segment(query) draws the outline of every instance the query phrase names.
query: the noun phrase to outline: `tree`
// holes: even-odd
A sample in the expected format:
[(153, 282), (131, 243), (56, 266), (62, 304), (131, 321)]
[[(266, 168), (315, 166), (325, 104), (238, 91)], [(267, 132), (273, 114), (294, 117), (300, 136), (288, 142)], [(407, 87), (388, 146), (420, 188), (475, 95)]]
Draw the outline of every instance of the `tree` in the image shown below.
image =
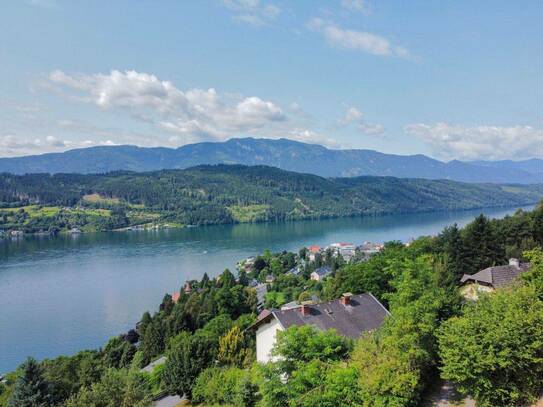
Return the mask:
[(20, 374), (17, 378), (13, 392), (8, 403), (8, 407), (46, 407), (55, 405), (51, 391), (50, 385), (44, 378), (43, 370), (35, 359), (29, 357), (26, 362), (22, 364)]
[(147, 407), (151, 405), (152, 397), (151, 399), (152, 390), (148, 382), (144, 376), (136, 372), (129, 372), (123, 369), (109, 369), (102, 377), (100, 381), (89, 387), (82, 387), (79, 392), (67, 401), (66, 407), (86, 407), (90, 406), (97, 407)]
[(164, 350), (165, 344), (165, 338), (162, 321), (156, 317), (147, 327), (142, 338), (141, 345), (141, 350), (144, 356), (145, 363), (149, 363), (152, 359), (154, 357), (160, 354)]
[(121, 336), (117, 336), (110, 339), (104, 348), (103, 353), (103, 357), (104, 363), (106, 367), (115, 367), (113, 368), (127, 367), (129, 366), (136, 351), (135, 346), (131, 344), (127, 341)]
[(490, 295), (484, 296), (477, 302), (468, 306), (462, 316), (452, 318), (444, 323), (438, 332), (439, 352), (442, 362), (442, 377), (455, 383), (462, 394), (471, 395), (477, 402), (477, 406), (506, 406), (519, 405), (534, 400), (539, 394), (542, 387), (543, 367), (543, 303), (538, 297), (533, 287), (521, 287), (498, 291)]
[(253, 406), (257, 400), (257, 393), (258, 387), (253, 383), (250, 370), (243, 370), (235, 367), (231, 367), (226, 369), (220, 368), (209, 368), (203, 371), (198, 377), (195, 384), (193, 392), (193, 401), (197, 403), (202, 403), (206, 405), (216, 405)]
[(526, 251), (525, 256), (530, 260), (531, 266), (528, 272), (521, 274), (522, 278), (525, 282), (533, 287), (539, 297), (539, 298), (543, 300), (543, 251), (540, 247), (535, 249), (527, 252)]
[(467, 225), (463, 232), (464, 254), (464, 272), (468, 274), (472, 274), (491, 266), (504, 263), (506, 260), (505, 255), (505, 251), (500, 245), (499, 240), (491, 223), (485, 216), (481, 214), (474, 221)]
[(439, 286), (432, 258), (428, 256), (420, 256), (414, 259), (398, 259), (390, 263), (388, 272), (395, 276), (390, 283), (395, 291), (388, 295), (392, 317), (387, 319), (379, 331), (366, 335), (357, 341), (352, 357), (352, 363), (358, 370), (359, 384), (364, 406), (405, 406), (415, 404), (419, 399), (436, 357), (436, 347), (435, 332), (444, 308), (448, 306), (447, 291)]
[(446, 256), (447, 262), (447, 274), (446, 278), (457, 284), (465, 272), (463, 268), (464, 258), (462, 239), (460, 231), (456, 223), (454, 225), (447, 227), (441, 232), (436, 240), (441, 252)]
[(167, 360), (163, 374), (163, 380), (166, 387), (170, 392), (181, 396), (184, 394), (190, 398), (192, 394), (192, 389), (197, 378), (201, 371), (208, 367), (214, 359), (215, 353), (215, 346), (209, 334), (199, 331), (192, 335), (187, 332), (183, 332), (172, 339), (171, 346), (167, 354)]
[(280, 356), (280, 360), (278, 363), (284, 373), (289, 374), (299, 366), (304, 364), (314, 359), (326, 362), (342, 360), (347, 357), (352, 347), (351, 341), (337, 334), (334, 330), (320, 331), (310, 325), (304, 325), (302, 326), (293, 326), (284, 331), (278, 332), (277, 337), (277, 341), (272, 352), (275, 356)]
[(223, 273), (220, 276), (219, 280), (221, 288), (226, 288), (228, 289), (234, 287), (236, 284), (235, 276), (231, 273), (229, 269), (225, 269)]
[(173, 309), (174, 305), (174, 303), (170, 294), (165, 294), (165, 295), (161, 304), (159, 308), (165, 315), (169, 315)]
[(251, 350), (246, 345), (245, 335), (237, 325), (232, 328), (223, 336), (219, 340), (219, 348), (217, 358), (220, 364), (239, 367), (243, 367)]

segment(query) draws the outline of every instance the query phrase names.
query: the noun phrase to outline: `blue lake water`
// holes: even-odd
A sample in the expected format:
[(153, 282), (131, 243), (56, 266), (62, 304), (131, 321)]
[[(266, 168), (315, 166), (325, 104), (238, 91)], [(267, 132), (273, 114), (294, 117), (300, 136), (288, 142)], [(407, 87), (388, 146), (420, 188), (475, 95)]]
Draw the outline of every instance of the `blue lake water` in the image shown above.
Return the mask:
[(200, 278), (205, 271), (212, 277), (228, 267), (233, 269), (238, 260), (264, 251), (297, 250), (301, 247), (313, 244), (324, 245), (339, 241), (357, 243), (365, 241), (382, 242), (392, 240), (406, 241), (417, 236), (436, 234), (445, 226), (455, 223), (463, 225), (482, 212), (492, 217), (501, 217), (514, 212), (514, 208), (455, 212), (382, 216), (376, 217), (337, 219), (269, 224), (251, 224), (134, 232), (117, 232), (49, 238), (30, 238), (0, 242), (0, 373), (12, 370), (30, 354), (39, 359), (74, 353), (85, 348), (98, 348), (109, 338), (134, 326), (144, 311), (156, 309), (165, 293), (177, 290), (186, 279)]

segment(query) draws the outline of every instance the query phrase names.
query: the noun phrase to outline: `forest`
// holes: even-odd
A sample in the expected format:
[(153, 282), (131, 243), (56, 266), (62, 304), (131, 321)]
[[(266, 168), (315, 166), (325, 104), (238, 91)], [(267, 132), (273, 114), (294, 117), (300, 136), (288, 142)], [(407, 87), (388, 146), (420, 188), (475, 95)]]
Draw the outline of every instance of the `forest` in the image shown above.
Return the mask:
[[(214, 279), (206, 274), (198, 281), (189, 281), (190, 290), (180, 281), (180, 297), (175, 301), (167, 293), (156, 311), (145, 313), (134, 329), (112, 338), (100, 349), (82, 351), (75, 355), (40, 361), (29, 358), (0, 385), (0, 406), (147, 406), (165, 394), (186, 395), (183, 405), (278, 406), (418, 406), (432, 388), (444, 380), (451, 382), (461, 397), (470, 396), (481, 406), (528, 406), (542, 395), (543, 387), (543, 205), (532, 211), (519, 211), (500, 220), (491, 220), (481, 215), (462, 229), (453, 224), (434, 237), (421, 237), (407, 245), (400, 242), (388, 242), (382, 251), (363, 261), (357, 258), (347, 263), (324, 256), (309, 263), (306, 251), (274, 253), (267, 251), (256, 257), (251, 271), (241, 266), (236, 275), (227, 269)], [(346, 292), (357, 293), (371, 292), (392, 312), (382, 327), (354, 341), (345, 339), (334, 331), (319, 331), (309, 326), (289, 328), (279, 335), (274, 351), (279, 361), (260, 364), (255, 362), (255, 337), (249, 326), (255, 321), (257, 300), (253, 280), (263, 282), (269, 274), (275, 277), (268, 285), (267, 305), (276, 307), (293, 299), (302, 301), (317, 295), (319, 300), (334, 299)], [(531, 262), (531, 268), (515, 284), (484, 295), (477, 302), (464, 300), (459, 293), (460, 277), (493, 265), (505, 264), (510, 256)], [(323, 281), (310, 281), (309, 272), (322, 264), (330, 266), (334, 273)], [(147, 372), (140, 369), (164, 355), (166, 361)], [(292, 266), (299, 266), (301, 273), (291, 274)]]
[(217, 165), (196, 167), (185, 170), (169, 170), (145, 173), (119, 172), (95, 175), (67, 174), (40, 174), (20, 175), (0, 174), (0, 230), (28, 233), (60, 233), (76, 228), (82, 231), (101, 231), (118, 229), (138, 225), (196, 225), (275, 221), (359, 216), (380, 214), (473, 209), (487, 207), (507, 207), (534, 204), (543, 197), (543, 185), (527, 185), (469, 184), (443, 180), (403, 179), (388, 177), (327, 178), (306, 174), (301, 174), (263, 166)]

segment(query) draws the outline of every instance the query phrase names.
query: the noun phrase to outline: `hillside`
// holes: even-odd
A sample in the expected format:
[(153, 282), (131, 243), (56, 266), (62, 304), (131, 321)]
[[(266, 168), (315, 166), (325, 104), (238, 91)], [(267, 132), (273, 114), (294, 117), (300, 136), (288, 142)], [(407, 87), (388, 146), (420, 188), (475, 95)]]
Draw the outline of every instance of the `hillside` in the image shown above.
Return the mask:
[(421, 155), (404, 156), (382, 153), (370, 150), (331, 150), (319, 145), (302, 143), (285, 139), (274, 140), (266, 139), (243, 138), (229, 140), (225, 142), (207, 142), (187, 145), (177, 149), (161, 148), (146, 148), (131, 146), (104, 146), (72, 150), (67, 152), (12, 158), (0, 158), (0, 171), (17, 174), (34, 173), (103, 173), (122, 170), (133, 171), (152, 171), (166, 169), (184, 169), (199, 165), (220, 164), (268, 165), (295, 172), (316, 174), (325, 177), (390, 176), (406, 178), (446, 179), (465, 182), (520, 183), (525, 184), (543, 182), (543, 172), (540, 160), (531, 160), (523, 162), (469, 162), (453, 161), (446, 163)]
[[(323, 178), (315, 175), (295, 173), (264, 166), (217, 165), (196, 167), (185, 170), (168, 170), (145, 173), (121, 172), (98, 175), (61, 174), (55, 175), (39, 174), (19, 176), (5, 174), (0, 176), (0, 203), (4, 208), (37, 205), (48, 207), (50, 212), (33, 218), (49, 217), (50, 222), (38, 222), (40, 229), (48, 229), (63, 212), (58, 207), (82, 209), (106, 209), (123, 222), (104, 223), (102, 229), (154, 221), (188, 224), (210, 224), (340, 217), (392, 213), (456, 210), (504, 206), (520, 206), (537, 202), (543, 195), (543, 185), (529, 186), (461, 183), (443, 180), (403, 179), (386, 177)], [(12, 208), (3, 220), (5, 230), (16, 221), (18, 215)], [(63, 227), (74, 226), (73, 221), (64, 219)]]

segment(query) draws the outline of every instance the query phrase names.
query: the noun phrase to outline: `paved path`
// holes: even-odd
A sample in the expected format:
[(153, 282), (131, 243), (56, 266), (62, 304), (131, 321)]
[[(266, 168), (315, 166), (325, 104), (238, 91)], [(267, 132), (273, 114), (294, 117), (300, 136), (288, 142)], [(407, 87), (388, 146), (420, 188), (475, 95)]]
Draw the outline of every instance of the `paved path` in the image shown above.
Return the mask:
[(444, 381), (440, 381), (435, 387), (429, 390), (422, 404), (423, 407), (475, 407), (475, 401), (469, 398), (464, 399), (455, 391), (454, 387), (451, 383)]

